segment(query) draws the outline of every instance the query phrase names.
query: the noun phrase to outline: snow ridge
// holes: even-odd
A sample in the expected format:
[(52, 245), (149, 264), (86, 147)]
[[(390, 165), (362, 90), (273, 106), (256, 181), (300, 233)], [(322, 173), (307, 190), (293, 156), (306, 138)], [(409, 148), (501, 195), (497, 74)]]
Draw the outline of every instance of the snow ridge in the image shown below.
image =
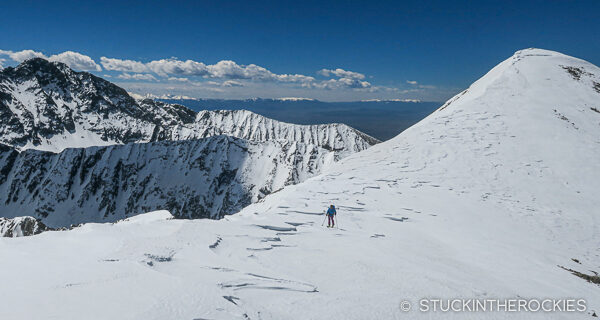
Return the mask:
[(220, 111), (203, 111), (199, 112), (193, 124), (188, 128), (174, 132), (171, 140), (181, 140), (189, 138), (190, 134), (195, 137), (203, 137), (223, 134), (254, 141), (266, 141), (277, 140), (294, 141), (320, 147), (330, 151), (341, 152), (345, 155), (361, 151), (379, 142), (379, 141), (344, 124), (298, 125), (281, 122), (267, 118), (246, 110), (222, 110)]

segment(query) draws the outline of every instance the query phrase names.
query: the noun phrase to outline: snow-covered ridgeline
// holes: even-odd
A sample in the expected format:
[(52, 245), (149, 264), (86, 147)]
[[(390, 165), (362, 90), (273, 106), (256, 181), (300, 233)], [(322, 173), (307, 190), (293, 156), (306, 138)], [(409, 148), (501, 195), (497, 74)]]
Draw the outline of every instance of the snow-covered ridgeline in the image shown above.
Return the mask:
[(299, 125), (282, 122), (267, 118), (246, 110), (224, 110), (220, 111), (203, 111), (199, 112), (194, 123), (173, 130), (172, 140), (179, 140), (219, 135), (228, 135), (252, 141), (267, 141), (278, 140), (293, 141), (322, 147), (327, 150), (339, 152), (346, 155), (364, 150), (380, 141), (343, 124)]
[(198, 140), (170, 141), (77, 149), (67, 149), (58, 154), (35, 150), (17, 151), (7, 146), (0, 147), (0, 206), (3, 217), (29, 215), (41, 219), (50, 227), (62, 227), (85, 222), (109, 222), (153, 210), (168, 209), (178, 218), (217, 218), (237, 212), (243, 207), (286, 185), (298, 183), (316, 174), (333, 161), (333, 154), (323, 148), (285, 140), (256, 142), (225, 136), (216, 136)]

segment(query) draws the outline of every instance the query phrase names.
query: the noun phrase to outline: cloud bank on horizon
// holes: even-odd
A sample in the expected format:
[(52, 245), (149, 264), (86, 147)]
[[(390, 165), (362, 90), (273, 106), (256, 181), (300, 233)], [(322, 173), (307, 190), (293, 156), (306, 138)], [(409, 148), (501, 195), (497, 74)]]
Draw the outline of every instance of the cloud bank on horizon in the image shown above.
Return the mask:
[(52, 61), (61, 62), (78, 71), (85, 71), (95, 73), (102, 77), (119, 79), (118, 84), (133, 93), (144, 95), (159, 95), (170, 94), (183, 95), (199, 98), (228, 98), (232, 99), (254, 97), (275, 98), (285, 96), (301, 96), (331, 101), (345, 100), (386, 99), (390, 100), (424, 98), (439, 93), (440, 89), (430, 85), (422, 85), (414, 80), (407, 80), (398, 86), (375, 85), (366, 80), (365, 74), (340, 68), (330, 69), (324, 68), (315, 72), (317, 77), (300, 74), (278, 74), (255, 64), (242, 65), (230, 60), (221, 60), (214, 64), (209, 64), (192, 60), (182, 60), (173, 57), (145, 62), (127, 59), (100, 57), (99, 62), (84, 54), (72, 51), (67, 51), (49, 56), (41, 52), (33, 50), (12, 51), (8, 50), (0, 50), (0, 68), (7, 67), (9, 58), (15, 64), (33, 58), (42, 58)]

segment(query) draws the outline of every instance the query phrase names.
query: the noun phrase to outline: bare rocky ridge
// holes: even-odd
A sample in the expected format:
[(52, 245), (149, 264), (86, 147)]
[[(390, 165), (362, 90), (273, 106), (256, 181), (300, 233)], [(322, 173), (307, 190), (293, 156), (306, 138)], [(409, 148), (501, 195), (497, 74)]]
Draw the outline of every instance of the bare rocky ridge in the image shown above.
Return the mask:
[(17, 217), (12, 219), (0, 218), (0, 237), (16, 237), (29, 236), (41, 233), (50, 229), (39, 220), (28, 216), (23, 217)]

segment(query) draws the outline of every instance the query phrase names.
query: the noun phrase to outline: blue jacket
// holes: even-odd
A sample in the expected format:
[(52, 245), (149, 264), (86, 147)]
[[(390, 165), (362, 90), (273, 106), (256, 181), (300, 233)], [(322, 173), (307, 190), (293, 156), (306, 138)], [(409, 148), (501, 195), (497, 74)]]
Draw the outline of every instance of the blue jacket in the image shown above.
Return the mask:
[(327, 210), (327, 214), (332, 216), (336, 214), (336, 212), (335, 208), (331, 208), (331, 207)]

